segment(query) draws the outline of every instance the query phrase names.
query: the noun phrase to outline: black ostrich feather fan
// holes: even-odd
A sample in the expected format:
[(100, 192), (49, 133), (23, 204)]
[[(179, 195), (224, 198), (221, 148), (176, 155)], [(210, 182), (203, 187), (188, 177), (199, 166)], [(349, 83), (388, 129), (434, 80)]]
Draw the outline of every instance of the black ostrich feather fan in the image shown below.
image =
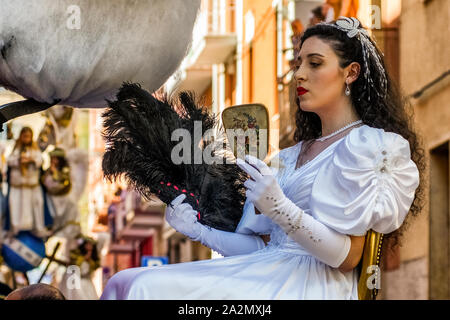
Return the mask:
[[(212, 156), (219, 156), (219, 151), (214, 151), (212, 139), (202, 139), (203, 134), (217, 125), (217, 119), (204, 108), (198, 105), (193, 94), (188, 92), (179, 93), (178, 99), (170, 99), (166, 96), (157, 99), (151, 94), (141, 88), (139, 84), (124, 83), (118, 92), (115, 101), (108, 101), (108, 107), (103, 114), (104, 126), (103, 136), (107, 145), (102, 164), (105, 177), (112, 181), (123, 175), (129, 183), (147, 199), (152, 195), (156, 195), (161, 201), (168, 204), (181, 193), (187, 194), (184, 202), (188, 203), (199, 212), (198, 218), (200, 223), (217, 229), (234, 232), (241, 218), (245, 199), (245, 189), (243, 185), (247, 175), (225, 154), (221, 156), (223, 160), (212, 164), (202, 160), (194, 162), (194, 154), (202, 153), (208, 145)], [(188, 138), (189, 146), (181, 151), (183, 162), (176, 165), (172, 159), (173, 148)], [(177, 129), (185, 129), (188, 134), (176, 141), (171, 141), (172, 133)], [(198, 128), (201, 121), (201, 134), (194, 134), (194, 128)]]

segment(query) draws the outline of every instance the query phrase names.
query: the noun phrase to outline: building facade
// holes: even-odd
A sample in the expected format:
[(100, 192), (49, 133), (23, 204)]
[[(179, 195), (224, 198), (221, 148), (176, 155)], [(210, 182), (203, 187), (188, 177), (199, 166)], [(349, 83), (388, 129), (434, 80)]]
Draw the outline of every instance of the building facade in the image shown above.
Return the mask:
[(401, 3), (399, 33), (399, 75), (401, 88), (408, 99), (414, 112), (415, 125), (422, 139), (427, 168), (422, 182), (426, 185), (424, 209), (412, 224), (404, 239), (404, 246), (400, 248), (400, 263), (398, 268), (386, 273), (384, 279), (385, 297), (392, 299), (450, 299), (449, 263), (450, 259), (449, 206), (449, 153), (450, 127), (450, 50), (448, 34), (450, 30), (450, 2), (445, 0), (403, 0)]

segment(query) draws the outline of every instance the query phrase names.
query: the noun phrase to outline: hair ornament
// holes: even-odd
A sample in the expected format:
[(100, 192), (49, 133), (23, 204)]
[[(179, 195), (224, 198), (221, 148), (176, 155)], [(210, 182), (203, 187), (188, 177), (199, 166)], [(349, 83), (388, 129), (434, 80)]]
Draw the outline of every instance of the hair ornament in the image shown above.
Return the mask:
[[(359, 20), (353, 17), (349, 18), (340, 16), (334, 23), (319, 23), (334, 27), (346, 33), (349, 38), (354, 38), (356, 35), (362, 46), (362, 52), (364, 63), (364, 77), (365, 79), (364, 90), (374, 89), (378, 95), (385, 97), (387, 96), (387, 82), (386, 73), (382, 63), (382, 59), (379, 54), (366, 29), (360, 28), (360, 24)], [(371, 76), (369, 65), (371, 55), (374, 58), (375, 66), (378, 70), (381, 76), (379, 86), (381, 90), (377, 89)], [(370, 95), (367, 96), (370, 102)]]

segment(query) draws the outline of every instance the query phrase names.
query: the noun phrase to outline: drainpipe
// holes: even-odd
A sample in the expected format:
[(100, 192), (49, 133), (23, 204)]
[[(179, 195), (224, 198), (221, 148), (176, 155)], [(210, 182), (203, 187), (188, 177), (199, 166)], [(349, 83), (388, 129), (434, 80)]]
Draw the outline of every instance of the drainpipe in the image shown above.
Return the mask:
[[(283, 30), (282, 26), (283, 22), (283, 4), (282, 0), (275, 0), (271, 3), (274, 8), (276, 5), (276, 52), (277, 66), (276, 70), (277, 82), (277, 106), (274, 114), (271, 118), (271, 126), (273, 128), (270, 133), (270, 139), (273, 143), (269, 142), (275, 150), (279, 148), (279, 136), (280, 114), (280, 110), (283, 105), (283, 85), (277, 81), (283, 77)], [(272, 125), (274, 123), (278, 123), (278, 125)]]
[(236, 58), (236, 104), (242, 104), (243, 98), (242, 96), (243, 92), (242, 69), (242, 52), (243, 30), (243, 0), (236, 0), (236, 11), (235, 20), (236, 26), (235, 28), (237, 37)]

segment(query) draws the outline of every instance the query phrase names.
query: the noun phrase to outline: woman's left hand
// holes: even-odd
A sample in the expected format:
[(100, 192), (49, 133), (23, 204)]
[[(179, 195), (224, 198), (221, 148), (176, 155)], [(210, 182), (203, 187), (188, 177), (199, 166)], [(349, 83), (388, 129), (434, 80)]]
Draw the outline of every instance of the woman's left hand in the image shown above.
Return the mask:
[(280, 205), (282, 205), (286, 198), (270, 168), (262, 161), (255, 157), (249, 155), (245, 157), (246, 162), (238, 158), (236, 162), (238, 166), (250, 176), (250, 179), (244, 182), (244, 186), (247, 188), (246, 195), (249, 200), (253, 203), (256, 208), (264, 214), (272, 218), (277, 214), (278, 214)]
[(187, 203), (183, 203), (186, 197), (186, 194), (180, 194), (166, 207), (165, 212), (166, 221), (176, 230), (181, 233), (196, 241), (200, 237), (202, 226), (201, 224), (197, 222), (197, 216), (198, 212), (193, 209), (191, 205)]

